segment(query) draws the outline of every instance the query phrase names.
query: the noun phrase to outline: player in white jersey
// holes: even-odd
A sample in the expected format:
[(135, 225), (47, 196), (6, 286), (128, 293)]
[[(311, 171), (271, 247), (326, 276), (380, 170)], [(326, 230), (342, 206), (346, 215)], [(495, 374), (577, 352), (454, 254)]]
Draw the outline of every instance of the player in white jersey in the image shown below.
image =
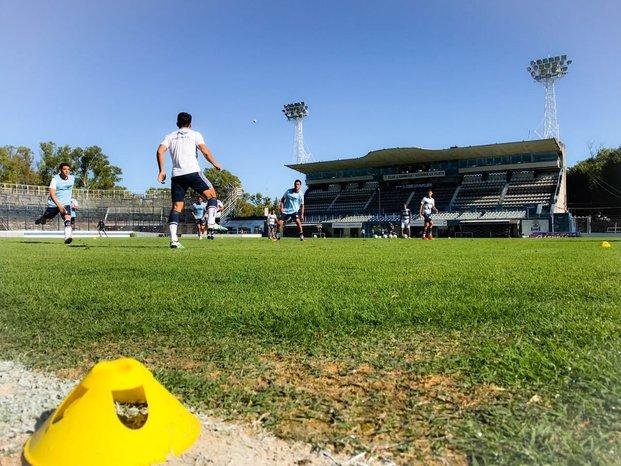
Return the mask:
[(207, 213), (205, 219), (207, 226), (207, 239), (213, 240), (215, 231), (216, 230), (215, 225), (220, 223), (222, 213), (224, 205), (220, 200), (217, 200), (216, 210), (214, 216), (214, 223), (210, 224), (207, 221)]
[(424, 224), (422, 238), (424, 240), (426, 239), (431, 240), (433, 239), (432, 232), (433, 221), (432, 220), (432, 214), (433, 212), (437, 213), (438, 211), (435, 206), (435, 201), (433, 198), (433, 193), (431, 189), (429, 189), (426, 196), (422, 198), (420, 207), (419, 214), (424, 220)]
[(72, 240), (71, 211), (72, 190), (75, 183), (75, 177), (70, 174), (71, 169), (69, 163), (61, 163), (59, 166), (59, 173), (53, 176), (48, 189), (49, 193), (47, 207), (42, 216), (35, 220), (35, 224), (44, 224), (49, 220), (60, 214), (64, 221), (64, 240), (65, 244), (70, 244)]
[(71, 214), (71, 226), (74, 231), (77, 228), (75, 227), (77, 216), (77, 210), (79, 209), (79, 205), (77, 199), (73, 198), (72, 197), (70, 202)]
[(281, 217), (278, 221), (278, 232), (277, 239), (281, 238), (285, 223), (294, 220), (298, 228), (300, 241), (304, 241), (302, 223), (304, 220), (304, 197), (301, 191), (301, 180), (297, 179), (294, 182), (294, 187), (287, 190), (283, 195), (280, 201), (280, 205)]
[(200, 240), (203, 238), (205, 230), (205, 221), (204, 217), (206, 213), (207, 209), (207, 204), (203, 200), (203, 198), (199, 195), (196, 200), (196, 201), (192, 206), (192, 212), (195, 222), (197, 229), (198, 239)]
[(267, 224), (267, 228), (268, 238), (272, 240), (276, 240), (276, 231), (277, 217), (273, 210), (270, 210), (267, 216), (266, 220)]
[(410, 236), (411, 212), (407, 204), (408, 203), (404, 203), (401, 213), (401, 233), (404, 238), (408, 238)]
[(184, 199), (187, 189), (191, 188), (207, 200), (208, 225), (215, 223), (215, 215), (217, 208), (217, 199), (216, 192), (212, 184), (202, 173), (198, 160), (198, 152), (199, 150), (217, 171), (221, 170), (221, 166), (216, 160), (210, 150), (205, 144), (203, 137), (200, 133), (191, 129), (192, 116), (185, 112), (180, 112), (177, 117), (177, 124), (178, 130), (167, 135), (159, 145), (156, 154), (159, 171), (157, 178), (160, 183), (164, 183), (167, 175), (164, 167), (164, 155), (166, 151), (170, 151), (173, 166), (171, 180), (171, 188), (172, 206), (169, 216), (169, 227), (171, 240), (170, 248), (182, 248), (178, 240), (177, 228), (181, 213), (184, 207)]

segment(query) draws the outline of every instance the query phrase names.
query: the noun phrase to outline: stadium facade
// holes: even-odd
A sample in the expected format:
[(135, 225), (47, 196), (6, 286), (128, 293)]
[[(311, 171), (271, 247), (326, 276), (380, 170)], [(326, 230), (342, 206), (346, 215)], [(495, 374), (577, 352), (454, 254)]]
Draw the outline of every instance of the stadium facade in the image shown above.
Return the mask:
[(413, 228), (422, 227), (422, 219), (417, 216), (421, 198), (432, 188), (439, 213), (434, 216), (434, 222), (439, 236), (514, 236), (575, 231), (573, 222), (567, 210), (566, 181), (566, 168), (564, 146), (556, 138), (434, 150), (416, 148), (398, 148), (373, 151), (362, 157), (298, 164), (286, 165), (305, 175), (307, 188), (305, 195), (305, 228), (309, 234), (321, 222), (324, 231), (337, 236), (367, 236), (400, 223), (399, 213), (404, 203), (409, 204), (413, 214)]

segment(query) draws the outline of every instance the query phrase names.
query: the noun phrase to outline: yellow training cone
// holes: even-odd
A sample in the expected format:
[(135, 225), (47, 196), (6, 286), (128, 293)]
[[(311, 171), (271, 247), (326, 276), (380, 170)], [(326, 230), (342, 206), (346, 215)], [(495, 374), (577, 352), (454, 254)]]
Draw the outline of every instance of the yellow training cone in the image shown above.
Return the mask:
[[(198, 419), (192, 414), (156, 380), (148, 369), (136, 360), (128, 358), (97, 363), (86, 376), (47, 420), (31, 437), (24, 446), (24, 456), (32, 466), (52, 466), (147, 465), (165, 461), (170, 452), (178, 455), (190, 447), (199, 436), (200, 426)], [(142, 406), (143, 416), (136, 422), (128, 422), (127, 418), (121, 419), (117, 414), (117, 405), (125, 407), (129, 404)]]
[(604, 248), (611, 248), (612, 246), (608, 241), (604, 241), (601, 243), (601, 247)]

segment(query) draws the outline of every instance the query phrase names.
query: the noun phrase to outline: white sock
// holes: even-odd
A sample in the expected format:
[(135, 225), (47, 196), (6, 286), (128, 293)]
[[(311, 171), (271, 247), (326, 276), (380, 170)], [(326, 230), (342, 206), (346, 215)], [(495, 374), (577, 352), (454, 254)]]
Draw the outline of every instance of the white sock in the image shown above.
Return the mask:
[(171, 241), (173, 242), (177, 242), (178, 240), (177, 231), (177, 227), (178, 225), (174, 223), (170, 223), (169, 226)]
[(215, 222), (215, 216), (217, 208), (212, 206), (210, 207), (208, 207), (208, 212), (207, 221), (208, 225), (213, 225)]
[(70, 226), (65, 226), (64, 229), (64, 235), (65, 239), (70, 238), (72, 233), (72, 230)]

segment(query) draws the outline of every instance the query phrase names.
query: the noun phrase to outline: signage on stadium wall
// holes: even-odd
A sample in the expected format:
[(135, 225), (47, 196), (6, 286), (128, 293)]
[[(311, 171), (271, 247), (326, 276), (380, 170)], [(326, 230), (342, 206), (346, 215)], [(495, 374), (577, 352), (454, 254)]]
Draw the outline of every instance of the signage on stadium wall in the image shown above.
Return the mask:
[(344, 222), (336, 223), (336, 222), (332, 224), (332, 228), (334, 229), (343, 228), (362, 228), (362, 223), (360, 222)]
[(386, 175), (383, 176), (383, 180), (388, 181), (392, 180), (411, 179), (433, 177), (438, 177), (445, 176), (445, 170), (435, 170), (433, 171), (422, 172), (410, 173), (406, 173)]

